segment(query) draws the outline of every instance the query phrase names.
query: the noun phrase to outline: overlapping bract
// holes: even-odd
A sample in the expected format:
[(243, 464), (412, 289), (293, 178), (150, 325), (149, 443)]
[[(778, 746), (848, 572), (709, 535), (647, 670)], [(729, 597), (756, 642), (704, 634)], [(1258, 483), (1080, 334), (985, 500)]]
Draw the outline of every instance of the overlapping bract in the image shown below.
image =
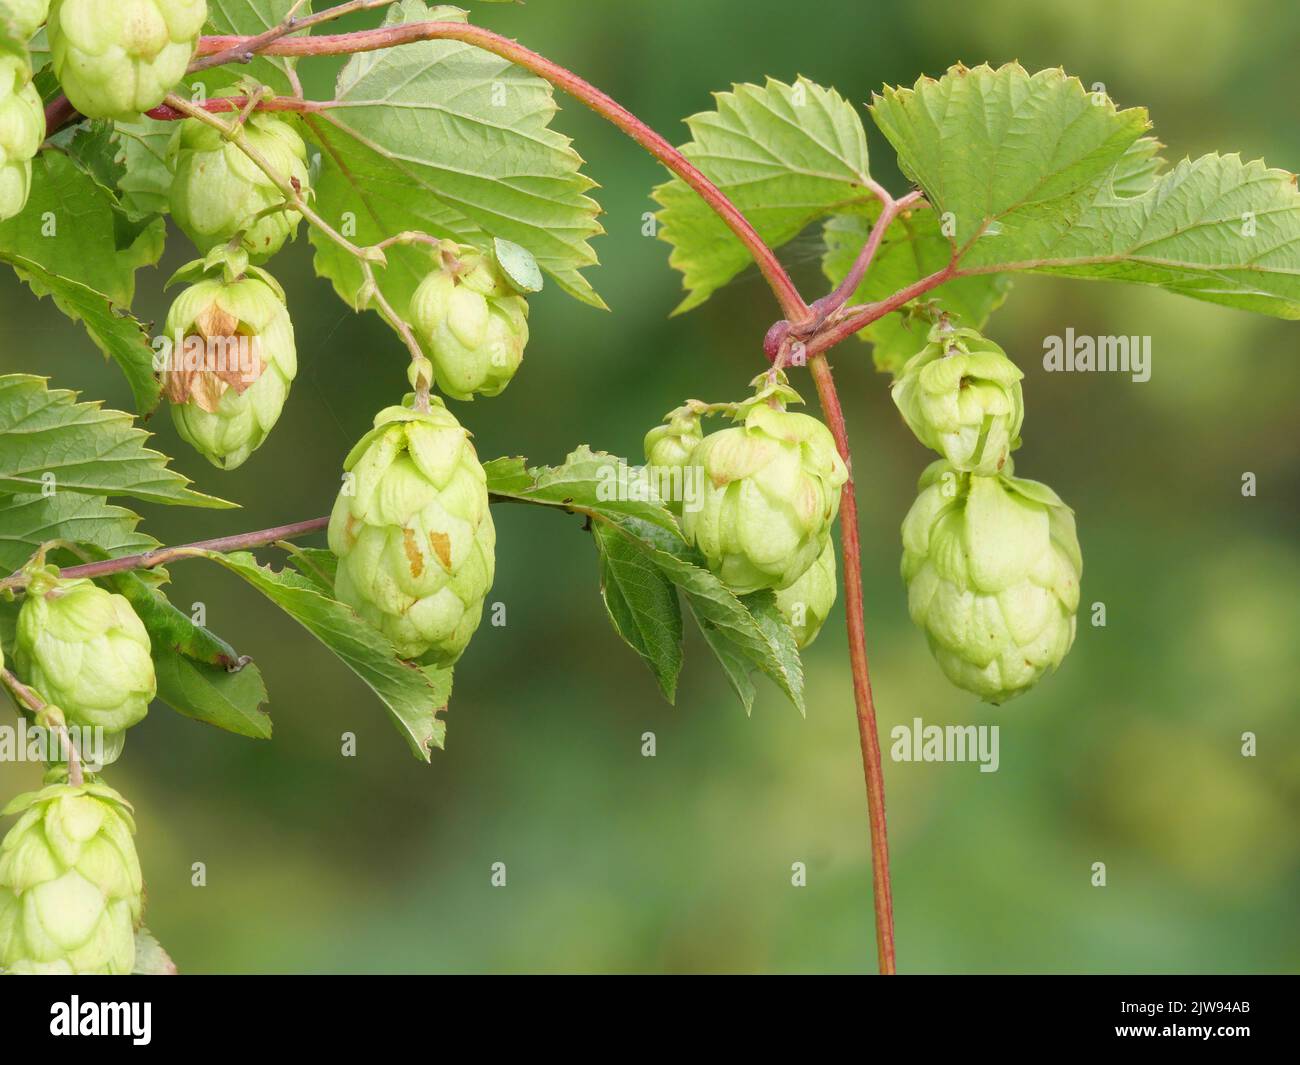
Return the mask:
[(45, 118), (40, 96), (32, 82), (31, 68), (25, 57), (0, 53), (0, 221), (20, 213), (26, 203), (31, 187), (32, 161), (45, 135)]
[(140, 923), (143, 904), (142, 876), (133, 840), (135, 826), (128, 803), (109, 786), (97, 782), (79, 785), (57, 783), (15, 799), (4, 808), (3, 815), (21, 815), (0, 844), (0, 971), (18, 974), (130, 974), (135, 962), (135, 931)]

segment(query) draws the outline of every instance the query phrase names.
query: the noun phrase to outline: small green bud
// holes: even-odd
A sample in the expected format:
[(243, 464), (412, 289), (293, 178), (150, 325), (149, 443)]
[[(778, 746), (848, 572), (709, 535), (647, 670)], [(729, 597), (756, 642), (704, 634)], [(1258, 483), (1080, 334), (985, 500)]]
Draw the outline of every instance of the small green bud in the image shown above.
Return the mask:
[(691, 455), (704, 438), (699, 415), (689, 403), (665, 416), (664, 423), (653, 428), (646, 434), (643, 445), (646, 462), (653, 481), (659, 488), (659, 495), (674, 514), (681, 514), (683, 500), (678, 497), (685, 494), (684, 477)]
[(423, 279), (410, 301), (409, 320), (418, 338), (432, 359), (438, 388), (454, 399), (469, 400), (476, 394), (492, 397), (503, 391), (519, 367), (528, 338), (528, 303), (512, 286), (493, 258), (475, 247), (442, 240), (435, 254), (439, 265)]
[(957, 470), (991, 476), (1000, 472), (1018, 442), (1024, 414), (1021, 381), (1023, 374), (999, 346), (972, 329), (954, 329), (942, 320), (929, 332), (929, 343), (906, 363), (892, 386), (893, 400), (920, 442), (944, 456)]

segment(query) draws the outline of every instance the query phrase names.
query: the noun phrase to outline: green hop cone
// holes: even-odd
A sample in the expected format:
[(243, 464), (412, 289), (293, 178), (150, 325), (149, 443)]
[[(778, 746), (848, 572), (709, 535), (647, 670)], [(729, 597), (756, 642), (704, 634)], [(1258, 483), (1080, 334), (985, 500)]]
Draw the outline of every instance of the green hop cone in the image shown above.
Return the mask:
[(693, 451), (689, 464), (701, 472), (702, 500), (699, 506), (683, 506), (682, 523), (684, 536), (702, 552), (710, 569), (738, 595), (765, 588), (784, 589), (798, 580), (821, 555), (839, 506), (841, 489), (848, 475), (829, 430), (814, 417), (770, 406), (761, 395), (738, 412), (744, 424), (709, 434)]
[(473, 246), (441, 241), (435, 254), (440, 264), (424, 278), (411, 298), (409, 313), (410, 323), (432, 359), (437, 387), (452, 399), (471, 400), (475, 394), (491, 397), (503, 391), (519, 367), (528, 338), (528, 303), (512, 286), (493, 258)]
[(24, 57), (0, 53), (0, 221), (12, 217), (20, 212), (25, 206), (30, 190), (33, 159), (44, 137), (46, 126), (41, 98), (32, 82), (31, 68)]
[(647, 466), (660, 497), (674, 514), (680, 514), (686, 493), (685, 472), (689, 467), (691, 455), (704, 438), (699, 414), (688, 404), (668, 414), (661, 425), (655, 426), (646, 434), (643, 445)]
[(972, 329), (954, 329), (942, 321), (930, 330), (927, 346), (907, 361), (892, 385), (892, 397), (908, 425), (923, 444), (942, 455), (958, 470), (991, 476), (1002, 470), (1011, 451), (1018, 446), (1024, 411), (1021, 384), (1023, 374), (999, 346)]
[(802, 650), (815, 640), (835, 603), (837, 595), (836, 562), (834, 543), (827, 537), (826, 545), (816, 562), (792, 585), (775, 593), (777, 607), (794, 632), (798, 648)]
[[(253, 262), (261, 263), (276, 253), (295, 232), (302, 216), (288, 208), (256, 218), (259, 213), (284, 202), (284, 195), (268, 176), (218, 130), (193, 118), (182, 121), (170, 145), (169, 158), (174, 174), (169, 196), (171, 214), (181, 229), (202, 253), (228, 241), (245, 226), (241, 242)], [(309, 184), (306, 143), (290, 123), (270, 115), (254, 113), (243, 127), (249, 145), (260, 153), (278, 173), (295, 180), (305, 194)]]
[(47, 29), (55, 73), (69, 101), (85, 116), (129, 121), (163, 102), (165, 96), (183, 79), (207, 16), (206, 0), (52, 0)]
[(173, 420), (180, 435), (216, 466), (229, 470), (240, 466), (264, 441), (280, 415), (297, 370), (294, 330), (281, 290), (270, 275), (255, 268), (237, 279), (207, 278), (187, 288), (171, 305), (163, 331), (173, 343), (172, 354), (162, 376), (164, 391), (170, 401)]
[(490, 513), (484, 471), (465, 430), (435, 395), (428, 413), (394, 405), (378, 413), (374, 429), (361, 439), (344, 461), (349, 474), (333, 508), (328, 531), (329, 546), (338, 558), (335, 595), (388, 637), (403, 658), (419, 658), (430, 664), (450, 665), (460, 657), (477, 627), (495, 569), (495, 530)]
[(86, 578), (63, 580), (52, 567), (32, 571), (18, 618), (14, 647), (15, 664), (20, 675), (46, 700), (62, 708), (68, 725), (103, 728), (107, 733), (120, 733), (143, 719), (157, 690), (149, 634), (125, 597), (102, 589)]
[(1012, 476), (982, 477), (961, 473), (942, 459), (930, 465), (920, 479), (919, 494), (903, 524), (902, 575), (907, 585), (911, 618), (925, 631), (933, 654), (944, 673), (956, 685), (996, 704), (1026, 691), (1062, 661), (1074, 640), (1082, 563), (1073, 513), (1048, 486)]
[(23, 41), (28, 41), (45, 22), (48, 15), (50, 0), (0, 0), (0, 27), (7, 28), (14, 37)]
[(135, 828), (129, 804), (114, 790), (99, 782), (80, 785), (59, 782), (12, 800), (0, 814), (22, 816), (0, 843), (0, 970), (8, 973), (130, 975), (135, 964), (135, 930), (140, 924), (143, 902), (141, 871), (133, 840)]

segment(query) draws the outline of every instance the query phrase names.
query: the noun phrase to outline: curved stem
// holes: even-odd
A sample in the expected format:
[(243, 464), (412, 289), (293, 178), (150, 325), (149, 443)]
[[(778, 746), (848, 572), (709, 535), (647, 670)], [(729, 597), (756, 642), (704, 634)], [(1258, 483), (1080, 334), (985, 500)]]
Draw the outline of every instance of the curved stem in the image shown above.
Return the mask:
[[(317, 113), (327, 110), (334, 105), (332, 101), (313, 101), (291, 96), (276, 96), (259, 99), (240, 95), (236, 96), (211, 98), (201, 103), (193, 103), (193, 107), (211, 113), (242, 112), (246, 109), (254, 111)], [(190, 117), (188, 113), (164, 103), (146, 112), (147, 117), (165, 121), (179, 120)]]
[[(569, 94), (618, 127), (697, 192), (748, 249), (777, 298), (787, 319), (800, 322), (809, 316), (809, 309), (778, 259), (750, 223), (724, 193), (670, 143), (616, 101), (574, 73), (507, 38), (477, 26), (456, 22), (428, 21), (344, 34), (279, 38), (260, 48), (260, 54), (297, 56), (347, 54), (377, 50), (418, 41), (442, 39), (460, 41), (488, 51), (525, 68)], [(198, 46), (201, 54), (239, 53), (253, 38), (225, 37), (204, 37)]]
[(896, 964), (882, 757), (866, 652), (859, 530), (851, 457), (845, 422), (830, 368), (824, 355), (818, 355), (808, 362), (829, 426), (849, 472), (849, 478), (843, 488), (840, 512), (846, 613), (860, 742), (866, 784), (871, 842), (874, 906), (879, 968), (882, 974), (896, 974)]

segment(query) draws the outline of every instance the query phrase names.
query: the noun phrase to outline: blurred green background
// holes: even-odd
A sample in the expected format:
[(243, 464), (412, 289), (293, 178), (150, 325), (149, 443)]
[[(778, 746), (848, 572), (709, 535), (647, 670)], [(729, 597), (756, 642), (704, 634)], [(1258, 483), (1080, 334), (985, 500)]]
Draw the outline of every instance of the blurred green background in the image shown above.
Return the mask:
[[(767, 685), (748, 720), (695, 633), (675, 708), (662, 702), (648, 672), (610, 630), (597, 592), (593, 548), (576, 519), (528, 508), (498, 508), (498, 579), (489, 600), (506, 603), (507, 625), (482, 628), (458, 669), (445, 751), (418, 765), (366, 688), (308, 634), (228, 574), (192, 562), (172, 567), (175, 603), (205, 602), (209, 625), (259, 661), (271, 691), (275, 739), (259, 743), (210, 730), (157, 705), (109, 779), (137, 804), (150, 926), (185, 971), (867, 971), (875, 966), (867, 827), (843, 621), (836, 615), (808, 656), (809, 712), (805, 721)], [(864, 347), (847, 344), (833, 358), (852, 431), (861, 504), (869, 641), (883, 734), (897, 723), (1001, 723), (1001, 766), (886, 763), (900, 968), (904, 971), (1294, 971), (1300, 967), (1300, 719), (1296, 716), (1298, 327), (1141, 288), (1023, 278), (989, 329), (1025, 369), (1028, 420), (1017, 472), (1048, 481), (1077, 511), (1085, 559), (1080, 637), (1060, 673), (1001, 710), (983, 705), (946, 684), (906, 615), (897, 530), (928, 456), (903, 428)], [(907, 3), (533, 0), (523, 7), (477, 5), (477, 19), (576, 69), (679, 143), (683, 119), (732, 82), (804, 74), (864, 103), (878, 86), (985, 60), (1063, 67), (1127, 105), (1148, 105), (1169, 159), (1220, 149), (1300, 167), (1299, 8), (1282, 2)], [(567, 101), (556, 125), (575, 137), (606, 213), (593, 280), (614, 310), (604, 315), (550, 290), (535, 299), (526, 366), (502, 398), (455, 406), (486, 457), (512, 453), (555, 463), (578, 441), (637, 458), (643, 431), (685, 397), (735, 398), (763, 364), (759, 346), (775, 305), (752, 271), (688, 317), (668, 319), (680, 290), (664, 244), (640, 234), (661, 169), (614, 129)], [(158, 443), (200, 487), (243, 503), (239, 513), (145, 507), (146, 529), (168, 543), (216, 536), (326, 513), (347, 447), (405, 387), (403, 349), (374, 316), (353, 316), (313, 274), (303, 238), (275, 259), (298, 329), (301, 372), (276, 433), (242, 470), (220, 475), (178, 440), (165, 413), (152, 420)], [(11, 279), (0, 290), (0, 369), (32, 371), (126, 409), (130, 393), (78, 329)], [(1152, 335), (1152, 379), (1043, 373), (1042, 338), (1073, 326), (1079, 333)], [(176, 235), (160, 269), (140, 272), (137, 314), (160, 321), (168, 305), (160, 283), (191, 251)], [(821, 289), (812, 235), (783, 252), (809, 295)], [(868, 121), (876, 176), (901, 191), (891, 151)], [(33, 767), (3, 765), (0, 796), (36, 785)], [(328, 93), (328, 62), (306, 78), (314, 95)], [(358, 757), (340, 757), (342, 732), (358, 734)], [(1086, 623), (1092, 602), (1106, 603), (1106, 628)], [(1242, 732), (1258, 734), (1258, 756), (1241, 757)], [(1258, 475), (1258, 497), (1241, 497), (1243, 471)], [(807, 887), (790, 886), (794, 861), (808, 864)], [(191, 863), (206, 863), (207, 887), (191, 887)], [(507, 863), (507, 887), (489, 886), (495, 861)], [(1106, 863), (1108, 886), (1091, 887), (1091, 865)], [(644, 731), (656, 733), (657, 757), (641, 757)]]

